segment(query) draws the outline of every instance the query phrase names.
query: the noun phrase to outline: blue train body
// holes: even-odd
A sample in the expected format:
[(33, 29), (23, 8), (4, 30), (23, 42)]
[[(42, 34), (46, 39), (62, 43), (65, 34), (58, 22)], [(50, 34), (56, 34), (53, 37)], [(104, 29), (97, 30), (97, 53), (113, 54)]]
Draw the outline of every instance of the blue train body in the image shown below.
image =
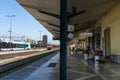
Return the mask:
[(19, 41), (12, 41), (0, 40), (0, 50), (26, 50), (31, 49), (31, 46), (29, 42)]

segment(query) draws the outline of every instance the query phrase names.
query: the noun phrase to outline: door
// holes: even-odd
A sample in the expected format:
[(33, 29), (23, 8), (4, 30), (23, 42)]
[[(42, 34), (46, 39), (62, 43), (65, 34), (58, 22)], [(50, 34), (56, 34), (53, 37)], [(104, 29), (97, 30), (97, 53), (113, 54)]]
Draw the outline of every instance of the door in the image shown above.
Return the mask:
[(110, 56), (111, 50), (110, 37), (110, 29), (106, 29), (105, 32), (104, 36), (105, 34), (105, 54), (106, 56)]

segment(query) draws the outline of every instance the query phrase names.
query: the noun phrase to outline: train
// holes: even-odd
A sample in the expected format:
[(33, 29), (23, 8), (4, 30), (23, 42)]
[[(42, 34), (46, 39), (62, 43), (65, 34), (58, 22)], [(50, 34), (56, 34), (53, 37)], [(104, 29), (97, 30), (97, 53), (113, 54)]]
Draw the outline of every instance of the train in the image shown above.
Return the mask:
[(47, 50), (56, 49), (54, 48), (59, 48), (59, 46), (55, 45), (48, 45), (47, 48)]
[(11, 40), (1, 38), (0, 41), (0, 49), (1, 51), (12, 50), (27, 50), (31, 49), (31, 46), (29, 42), (21, 41), (14, 41), (16, 40), (9, 41)]

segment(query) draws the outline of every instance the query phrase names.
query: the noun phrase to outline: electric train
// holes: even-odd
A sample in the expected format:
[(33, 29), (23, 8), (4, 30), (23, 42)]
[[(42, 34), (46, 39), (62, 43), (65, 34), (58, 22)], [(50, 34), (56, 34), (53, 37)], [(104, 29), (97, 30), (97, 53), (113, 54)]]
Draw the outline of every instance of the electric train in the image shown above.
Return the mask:
[(29, 42), (19, 41), (10, 41), (6, 39), (0, 39), (0, 49), (1, 51), (12, 50), (27, 50), (31, 49), (31, 46)]

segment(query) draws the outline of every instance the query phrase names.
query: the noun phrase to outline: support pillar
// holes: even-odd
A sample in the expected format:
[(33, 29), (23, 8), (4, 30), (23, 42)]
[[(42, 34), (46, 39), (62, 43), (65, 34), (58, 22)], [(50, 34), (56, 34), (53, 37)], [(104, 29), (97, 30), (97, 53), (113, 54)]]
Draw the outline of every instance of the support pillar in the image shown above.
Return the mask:
[(67, 0), (59, 0), (61, 1), (60, 4), (60, 16), (61, 14), (60, 21), (60, 80), (67, 80), (67, 78), (66, 74), (67, 74), (66, 68), (66, 64), (67, 60), (66, 62), (67, 58)]

